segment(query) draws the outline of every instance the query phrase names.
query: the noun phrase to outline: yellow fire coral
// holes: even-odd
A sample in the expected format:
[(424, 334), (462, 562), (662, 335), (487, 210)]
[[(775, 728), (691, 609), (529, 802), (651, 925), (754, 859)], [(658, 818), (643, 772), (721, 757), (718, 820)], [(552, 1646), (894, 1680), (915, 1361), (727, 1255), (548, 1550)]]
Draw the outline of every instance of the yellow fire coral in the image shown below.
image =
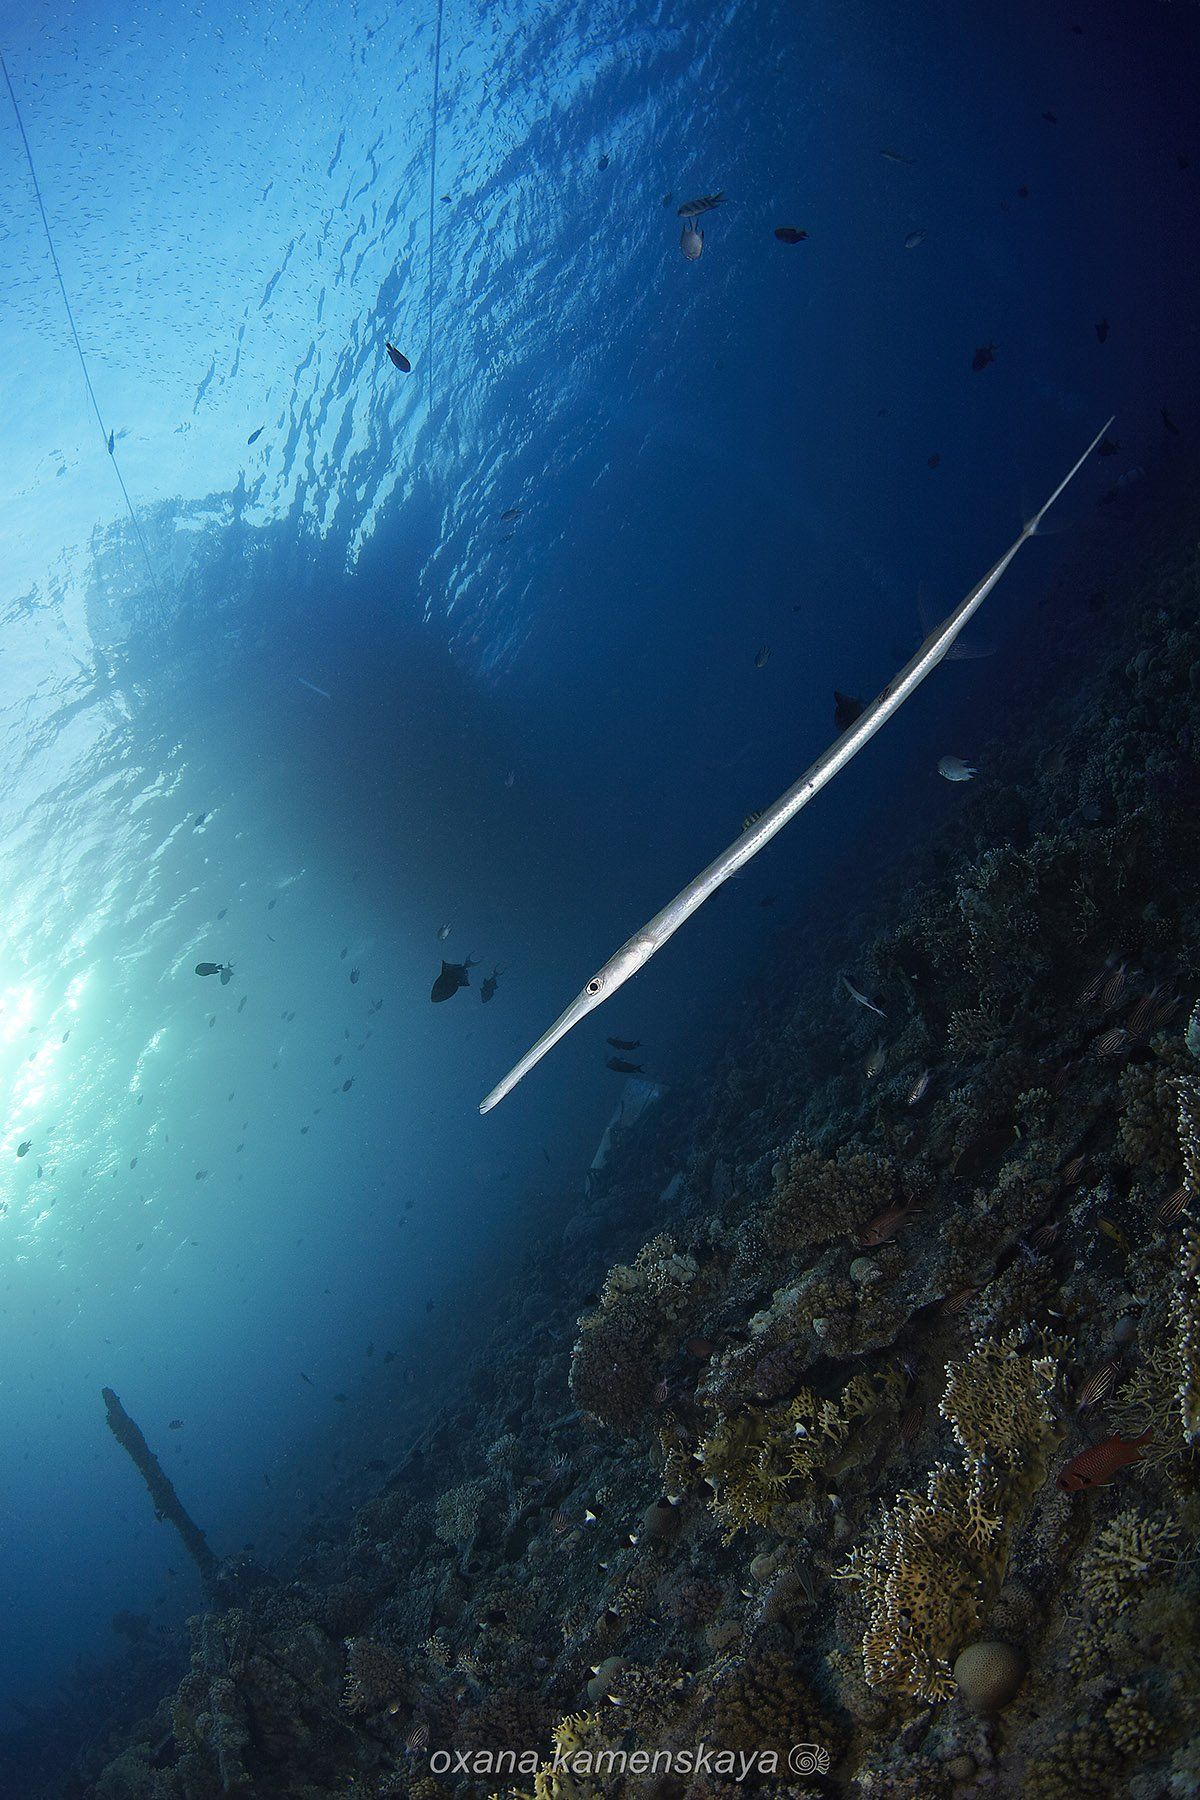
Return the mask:
[(1013, 1334), (993, 1345), (981, 1340), (961, 1363), (950, 1365), (940, 1407), (965, 1455), (961, 1466), (937, 1463), (930, 1474), (925, 1495), (902, 1493), (883, 1513), (872, 1539), (856, 1547), (837, 1576), (857, 1584), (868, 1615), (862, 1646), (865, 1675), (872, 1686), (937, 1702), (953, 1693), (951, 1659), (976, 1624), (983, 1595), (1002, 1578), (1009, 1544), (1019, 1518), (1022, 1500), (1037, 1481), (1056, 1431), (1046, 1398), (1056, 1379), (1057, 1363), (1053, 1355), (1023, 1355)]
[(806, 1481), (838, 1460), (847, 1445), (852, 1426), (884, 1403), (896, 1403), (903, 1383), (896, 1370), (873, 1377), (860, 1373), (851, 1378), (837, 1399), (822, 1399), (803, 1387), (790, 1403), (722, 1419), (702, 1441), (695, 1455), (704, 1477), (713, 1490), (712, 1510), (724, 1527), (726, 1544), (741, 1530), (768, 1526), (773, 1506), (789, 1497), (790, 1484)]

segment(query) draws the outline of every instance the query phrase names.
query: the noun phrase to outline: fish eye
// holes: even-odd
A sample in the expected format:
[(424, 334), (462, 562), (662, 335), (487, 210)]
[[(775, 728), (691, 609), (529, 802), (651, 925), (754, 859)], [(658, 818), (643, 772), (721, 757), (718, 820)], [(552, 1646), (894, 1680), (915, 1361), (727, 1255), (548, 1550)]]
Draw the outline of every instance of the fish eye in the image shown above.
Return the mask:
[(594, 977), (588, 982), (585, 990), (588, 995), (594, 996), (600, 992), (602, 984), (599, 977)]

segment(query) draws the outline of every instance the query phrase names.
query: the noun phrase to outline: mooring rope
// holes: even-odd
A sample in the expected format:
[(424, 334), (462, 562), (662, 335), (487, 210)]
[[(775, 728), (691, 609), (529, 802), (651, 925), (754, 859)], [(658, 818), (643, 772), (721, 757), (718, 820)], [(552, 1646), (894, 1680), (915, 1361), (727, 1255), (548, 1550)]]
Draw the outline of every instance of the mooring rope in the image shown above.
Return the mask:
[(427, 350), (428, 400), (431, 416), (433, 404), (433, 392), (434, 268), (435, 216), (437, 161), (437, 140), (444, 0), (438, 0), (435, 39), (433, 73), (428, 234), (428, 287)]
[(114, 449), (109, 449), (111, 433), (107, 428), (96, 396), (77, 329), (51, 232), (41, 189), (16, 95), (4, 55), (0, 50), (0, 68), (3, 72), (22, 141), (49, 251), (90, 401), (101, 431), (103, 443), (110, 459), (145, 559), (150, 581), (160, 605), (162, 596), (139, 520), (122, 475)]

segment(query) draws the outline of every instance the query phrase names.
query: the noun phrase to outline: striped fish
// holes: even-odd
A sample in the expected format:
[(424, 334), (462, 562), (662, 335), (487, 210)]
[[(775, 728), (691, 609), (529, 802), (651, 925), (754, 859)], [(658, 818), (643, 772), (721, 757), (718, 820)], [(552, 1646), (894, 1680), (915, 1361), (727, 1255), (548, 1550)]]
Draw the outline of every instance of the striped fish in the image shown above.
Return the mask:
[(687, 201), (677, 209), (677, 216), (684, 218), (694, 218), (716, 207), (724, 202), (725, 197), (724, 189), (713, 195), (703, 196)]
[(1077, 1396), (1075, 1404), (1077, 1410), (1083, 1410), (1092, 1405), (1105, 1396), (1112, 1387), (1120, 1370), (1120, 1359), (1112, 1359), (1100, 1367), (1082, 1386)]
[(1191, 1191), (1185, 1182), (1176, 1188), (1172, 1194), (1157, 1207), (1155, 1214), (1156, 1221), (1163, 1226), (1173, 1222), (1187, 1207), (1192, 1197)]

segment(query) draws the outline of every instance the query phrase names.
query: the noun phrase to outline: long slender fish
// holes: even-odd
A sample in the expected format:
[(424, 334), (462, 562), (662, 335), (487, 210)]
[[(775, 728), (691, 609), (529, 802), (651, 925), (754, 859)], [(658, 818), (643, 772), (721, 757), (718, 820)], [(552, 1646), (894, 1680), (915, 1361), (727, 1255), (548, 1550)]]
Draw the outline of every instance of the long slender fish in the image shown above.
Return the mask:
[(840, 772), (934, 670), (1040, 522), (1102, 440), (1113, 422), (1110, 418), (1037, 513), (1026, 524), (1015, 541), (948, 617), (929, 634), (916, 653), (885, 689), (785, 793), (641, 929), (637, 931), (587, 983), (582, 992), (480, 1103), (481, 1114), (493, 1109), (562, 1038), (633, 976), (717, 889), (756, 854), (836, 775)]

